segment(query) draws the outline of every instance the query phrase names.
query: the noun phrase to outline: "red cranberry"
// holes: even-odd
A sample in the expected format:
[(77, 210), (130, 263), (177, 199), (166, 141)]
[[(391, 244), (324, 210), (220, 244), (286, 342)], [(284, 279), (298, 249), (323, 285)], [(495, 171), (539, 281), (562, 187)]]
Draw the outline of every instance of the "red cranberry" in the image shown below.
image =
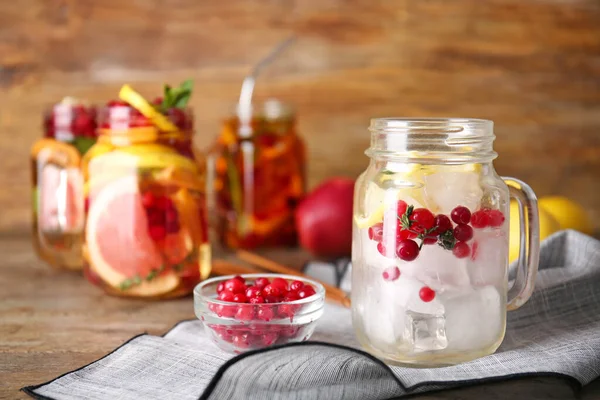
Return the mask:
[(225, 290), (229, 291), (235, 294), (236, 293), (240, 293), (245, 292), (246, 288), (245, 284), (241, 281), (235, 278), (231, 279), (230, 279), (225, 282)]
[(400, 276), (400, 271), (398, 267), (396, 266), (392, 266), (394, 267), (389, 267), (384, 270), (382, 274), (383, 279), (386, 281), (393, 281), (397, 280)]
[(268, 306), (263, 306), (258, 309), (257, 316), (257, 318), (263, 321), (269, 321), (273, 319), (274, 315), (274, 313), (272, 307)]
[(434, 218), (434, 225), (436, 228), (434, 232), (437, 236), (438, 235), (447, 231), (448, 230), (452, 229), (452, 223), (449, 218), (446, 215), (440, 214)]
[(178, 220), (176, 220), (174, 221), (166, 222), (165, 227), (167, 232), (170, 233), (176, 233), (180, 231), (181, 227)]
[(235, 293), (233, 298), (233, 302), (238, 303), (246, 303), (248, 300), (246, 296), (243, 292), (239, 293)]
[(235, 315), (235, 318), (242, 321), (249, 321), (253, 319), (254, 317), (254, 310), (253, 306), (240, 306), (237, 311)]
[(301, 289), (304, 285), (304, 284), (302, 281), (296, 280), (290, 284), (290, 291), (297, 291)]
[(412, 239), (416, 238), (418, 235), (417, 233), (409, 231), (410, 230), (404, 230), (399, 228), (397, 232), (397, 242), (401, 240)]
[(220, 337), (219, 338), (226, 342), (231, 343), (233, 342), (233, 337), (231, 334), (224, 332), (220, 333), (218, 333), (216, 334)]
[(237, 280), (244, 284), (245, 284), (245, 279), (241, 276), (240, 275), (236, 275), (236, 276), (233, 277), (235, 278), (231, 278)]
[(288, 304), (283, 304), (279, 306), (278, 305), (277, 312), (280, 318), (293, 318), (297, 308), (296, 305)]
[(270, 283), (269, 279), (267, 278), (257, 278), (254, 283), (254, 287), (255, 286), (260, 289), (262, 289)]
[(163, 211), (155, 209), (156, 208), (150, 208), (148, 211), (148, 220), (149, 224), (154, 226), (159, 225), (165, 225), (166, 220), (165, 219), (165, 215)]
[(234, 294), (228, 291), (224, 291), (221, 291), (218, 296), (218, 299), (222, 301), (233, 302), (234, 300)]
[(300, 299), (298, 292), (294, 291), (290, 291), (284, 295), (283, 300), (284, 301), (286, 302), (293, 301)]
[(279, 288), (280, 292), (283, 293), (287, 291), (288, 289), (288, 285), (287, 281), (282, 278), (277, 277), (272, 280), (271, 285), (272, 286)]
[(389, 258), (393, 258), (393, 254), (391, 251), (387, 250), (386, 246), (381, 242), (377, 243), (377, 248), (378, 252), (384, 256)]
[(184, 111), (178, 108), (172, 108), (168, 110), (167, 109), (167, 114), (171, 122), (178, 127), (178, 128), (183, 129), (185, 128), (186, 118)]
[(489, 216), (486, 210), (479, 210), (475, 212), (474, 212), (471, 217), (471, 225), (475, 228), (481, 229), (486, 227), (489, 226)]
[(489, 210), (487, 213), (489, 220), (489, 226), (494, 227), (498, 227), (502, 226), (505, 220), (505, 217), (503, 213), (499, 210)]
[(473, 237), (473, 229), (468, 225), (462, 224), (458, 224), (454, 229), (454, 237), (459, 241), (465, 242), (469, 240)]
[(167, 209), (165, 212), (165, 219), (167, 223), (174, 222), (178, 222), (179, 220), (179, 218), (177, 210), (173, 209)]
[(164, 210), (170, 209), (174, 209), (174, 204), (173, 202), (170, 198), (162, 196), (160, 197), (155, 198), (154, 206), (159, 209)]
[(468, 244), (464, 242), (463, 242), (458, 241), (455, 245), (452, 251), (455, 257), (460, 258), (465, 258), (469, 256), (471, 250)]
[(149, 234), (151, 238), (155, 241), (163, 240), (166, 236), (166, 230), (164, 226), (150, 226), (149, 230)]
[(265, 324), (255, 323), (253, 323), (248, 325), (248, 329), (252, 332), (253, 335), (260, 335), (265, 333), (269, 331), (269, 325)]
[(217, 293), (221, 293), (224, 289), (224, 283), (222, 282), (220, 282), (217, 287)]
[(423, 239), (423, 243), (427, 245), (429, 245), (436, 244), (438, 240), (437, 237), (428, 236)]
[(280, 301), (280, 297), (278, 296), (266, 296), (264, 297), (265, 303), (271, 304), (274, 303), (279, 303)]
[(405, 214), (408, 207), (407, 203), (405, 201), (401, 200), (400, 199), (397, 203), (397, 215), (401, 217), (401, 216)]
[(263, 288), (263, 293), (267, 296), (279, 297), (282, 293), (282, 291), (278, 286), (274, 286), (272, 283), (267, 285)]
[(88, 115), (84, 114), (80, 114), (73, 120), (72, 127), (73, 132), (81, 135), (85, 134), (89, 132), (93, 132), (94, 128), (94, 122)]
[(224, 317), (228, 318), (232, 317), (236, 314), (237, 310), (237, 306), (223, 305), (217, 305), (217, 307), (216, 312), (219, 317)]
[(379, 242), (382, 240), (383, 236), (383, 223), (378, 223), (368, 228), (368, 236), (370, 240), (378, 241)]
[(250, 299), (254, 298), (255, 297), (262, 296), (262, 292), (261, 289), (260, 289), (255, 286), (251, 286), (247, 288), (245, 293), (247, 298)]
[(265, 299), (261, 296), (257, 296), (255, 297), (249, 298), (249, 302), (252, 304), (260, 304), (265, 303)]
[(421, 288), (419, 292), (419, 296), (423, 302), (428, 302), (432, 301), (435, 297), (435, 291), (430, 288), (426, 286), (422, 288)]
[(418, 257), (420, 251), (418, 245), (415, 241), (408, 239), (402, 240), (398, 243), (396, 251), (396, 255), (401, 259), (405, 261), (412, 261)]
[(409, 218), (413, 222), (411, 225), (411, 230), (414, 230), (418, 232), (422, 232), (429, 229), (433, 227), (434, 223), (434, 215), (428, 209), (422, 208), (418, 208), (413, 210), (413, 211)]
[(233, 342), (232, 342), (236, 347), (241, 348), (248, 348), (250, 345), (250, 339), (248, 334), (244, 333), (245, 334), (237, 334), (233, 336)]
[(451, 217), (454, 222), (458, 224), (466, 224), (470, 223), (471, 213), (467, 207), (461, 206), (456, 206), (451, 212)]
[(305, 285), (298, 293), (299, 298), (302, 299), (315, 295), (316, 293), (315, 289), (311, 286), (309, 285)]
[(278, 333), (270, 332), (263, 334), (261, 340), (261, 344), (268, 346), (273, 345), (277, 340), (279, 336)]
[(280, 335), (281, 337), (292, 338), (298, 333), (299, 329), (299, 327), (293, 326), (285, 326), (287, 327), (283, 327), (280, 331)]
[(142, 196), (142, 203), (145, 208), (151, 208), (154, 204), (155, 198), (152, 192), (145, 192)]
[(126, 102), (121, 100), (112, 100), (107, 103), (108, 108), (109, 107), (117, 107), (124, 106), (128, 106), (130, 105)]

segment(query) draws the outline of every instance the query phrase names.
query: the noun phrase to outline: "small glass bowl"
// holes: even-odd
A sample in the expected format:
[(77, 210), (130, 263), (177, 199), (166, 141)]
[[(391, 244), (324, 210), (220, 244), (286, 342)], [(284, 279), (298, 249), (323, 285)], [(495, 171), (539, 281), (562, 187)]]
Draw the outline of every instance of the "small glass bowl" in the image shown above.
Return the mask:
[(254, 304), (223, 301), (217, 299), (217, 285), (235, 277), (234, 275), (218, 277), (207, 280), (197, 285), (194, 290), (194, 307), (196, 316), (203, 322), (207, 332), (215, 344), (224, 351), (236, 353), (263, 348), (273, 345), (304, 341), (308, 340), (314, 331), (317, 321), (323, 314), (325, 291), (322, 285), (314, 281), (297, 276), (274, 274), (262, 274), (258, 273), (239, 275), (247, 281), (253, 281), (258, 278), (268, 278), (270, 282), (275, 278), (280, 277), (290, 283), (297, 280), (313, 287), (316, 293), (308, 298), (287, 302)]

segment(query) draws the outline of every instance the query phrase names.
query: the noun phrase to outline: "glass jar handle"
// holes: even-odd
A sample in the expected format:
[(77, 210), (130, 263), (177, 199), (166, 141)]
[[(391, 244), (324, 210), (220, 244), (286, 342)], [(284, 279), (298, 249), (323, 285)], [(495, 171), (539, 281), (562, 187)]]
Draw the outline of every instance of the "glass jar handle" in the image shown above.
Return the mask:
[(511, 197), (513, 197), (517, 200), (519, 208), (520, 228), (520, 242), (519, 255), (514, 285), (508, 290), (508, 301), (507, 308), (509, 311), (517, 309), (523, 305), (530, 297), (534, 289), (535, 281), (538, 269), (539, 259), (540, 238), (539, 229), (539, 218), (537, 198), (530, 186), (517, 179), (509, 177), (502, 177), (509, 189)]

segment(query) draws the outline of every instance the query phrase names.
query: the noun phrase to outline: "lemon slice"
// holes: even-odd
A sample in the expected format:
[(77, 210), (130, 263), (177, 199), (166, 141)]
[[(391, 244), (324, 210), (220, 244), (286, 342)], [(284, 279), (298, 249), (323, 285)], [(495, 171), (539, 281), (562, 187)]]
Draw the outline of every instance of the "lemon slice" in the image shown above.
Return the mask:
[(360, 217), (356, 216), (355, 220), (357, 227), (361, 229), (369, 227), (383, 220), (384, 207), (383, 205), (378, 207), (375, 211), (368, 216), (364, 217)]
[(159, 112), (141, 95), (133, 90), (129, 85), (125, 84), (122, 87), (119, 93), (119, 98), (128, 103), (143, 115), (148, 118), (162, 131), (169, 132), (178, 130), (178, 128), (168, 120), (169, 119)]

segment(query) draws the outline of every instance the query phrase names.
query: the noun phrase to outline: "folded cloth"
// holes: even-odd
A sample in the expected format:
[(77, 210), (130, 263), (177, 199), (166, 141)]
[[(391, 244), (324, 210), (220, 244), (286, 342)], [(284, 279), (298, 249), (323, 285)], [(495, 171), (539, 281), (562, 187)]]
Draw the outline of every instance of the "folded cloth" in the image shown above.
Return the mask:
[(536, 289), (531, 299), (521, 308), (508, 314), (507, 335), (495, 354), (470, 362), (446, 368), (418, 369), (389, 366), (361, 350), (354, 337), (349, 310), (328, 304), (311, 341), (249, 352), (234, 357), (221, 351), (212, 344), (205, 334), (200, 320), (181, 322), (163, 337), (144, 335), (135, 337), (102, 359), (44, 384), (23, 388), (32, 397), (43, 399), (248, 399), (386, 399), (410, 394), (523, 376), (562, 376), (579, 385), (585, 385), (600, 376), (600, 241), (573, 231), (562, 231), (543, 242)]

